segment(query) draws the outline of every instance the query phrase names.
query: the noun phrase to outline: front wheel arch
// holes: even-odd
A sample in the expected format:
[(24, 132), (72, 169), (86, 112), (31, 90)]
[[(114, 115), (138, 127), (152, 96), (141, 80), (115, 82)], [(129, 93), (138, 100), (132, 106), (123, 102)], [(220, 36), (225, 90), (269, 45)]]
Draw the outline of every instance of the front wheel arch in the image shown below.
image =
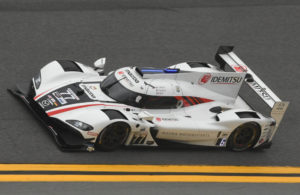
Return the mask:
[[(97, 138), (95, 143), (95, 147), (97, 150), (106, 151), (112, 151), (117, 149), (123, 145), (126, 141), (130, 133), (131, 129), (130, 125), (128, 123), (121, 121), (117, 122), (115, 122), (110, 124), (103, 129), (99, 134)], [(105, 142), (105, 137), (107, 138), (109, 135), (112, 139), (111, 141), (107, 140)], [(121, 134), (122, 137), (117, 138), (117, 136), (120, 132), (122, 135)], [(115, 141), (116, 141), (116, 143), (112, 143)], [(122, 134), (125, 133), (124, 135)]]

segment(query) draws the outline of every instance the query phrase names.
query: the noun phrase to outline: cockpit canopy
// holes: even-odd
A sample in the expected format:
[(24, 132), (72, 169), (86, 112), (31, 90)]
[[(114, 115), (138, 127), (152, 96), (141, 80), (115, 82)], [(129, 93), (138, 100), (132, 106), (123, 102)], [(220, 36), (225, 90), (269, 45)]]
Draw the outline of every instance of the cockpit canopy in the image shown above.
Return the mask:
[[(126, 74), (131, 75), (130, 81), (127, 76), (122, 76), (117, 79), (116, 74), (119, 76), (126, 73), (122, 71), (117, 71), (112, 73), (105, 78), (101, 84), (101, 88), (104, 93), (110, 97), (118, 102), (128, 105), (141, 108), (150, 109), (168, 109), (180, 107), (180, 102), (173, 96), (158, 96), (160, 95), (155, 96), (146, 94), (147, 88), (151, 88), (155, 87), (153, 86), (142, 80), (137, 78), (129, 72)], [(129, 82), (128, 85), (133, 84), (132, 82), (138, 83), (141, 82), (138, 86), (140, 88), (137, 90), (131, 90), (123, 85), (124, 82)]]

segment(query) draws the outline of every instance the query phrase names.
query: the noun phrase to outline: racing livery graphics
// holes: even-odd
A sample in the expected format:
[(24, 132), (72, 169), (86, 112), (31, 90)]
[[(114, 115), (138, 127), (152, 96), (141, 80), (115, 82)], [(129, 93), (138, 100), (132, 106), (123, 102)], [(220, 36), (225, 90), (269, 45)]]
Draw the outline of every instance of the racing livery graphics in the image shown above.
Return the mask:
[[(204, 146), (225, 147), (234, 151), (243, 151), (255, 148), (269, 148), (280, 123), (288, 106), (289, 102), (281, 101), (264, 83), (233, 51), (233, 47), (227, 46), (221, 46), (216, 55), (217, 66), (201, 62), (185, 62), (173, 65), (166, 68), (153, 68), (123, 67), (104, 75), (105, 57), (95, 61), (94, 67), (90, 67), (77, 62), (65, 60), (55, 60), (44, 66), (37, 75), (33, 77), (27, 88), (17, 87), (9, 91), (21, 99), (52, 133), (57, 144), (64, 151), (76, 150), (85, 151), (103, 150), (108, 151), (114, 150), (122, 146), (158, 146), (166, 144), (179, 144)], [(241, 97), (240, 90), (243, 82), (271, 108), (271, 116), (266, 116), (255, 110)], [(225, 72), (225, 66), (232, 68), (233, 72)]]

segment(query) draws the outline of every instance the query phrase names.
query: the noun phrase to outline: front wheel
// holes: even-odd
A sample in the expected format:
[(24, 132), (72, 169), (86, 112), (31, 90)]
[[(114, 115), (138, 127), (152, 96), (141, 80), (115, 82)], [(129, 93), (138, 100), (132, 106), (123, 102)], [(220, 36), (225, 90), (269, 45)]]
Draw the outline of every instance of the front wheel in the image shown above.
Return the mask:
[(129, 134), (129, 126), (125, 123), (114, 123), (103, 129), (103, 130), (98, 137), (96, 141), (96, 149), (104, 151), (111, 151), (116, 149), (123, 145), (127, 138)]
[(228, 142), (227, 147), (232, 150), (235, 151), (244, 151), (249, 149), (253, 147), (258, 140), (260, 135), (260, 127), (257, 123), (249, 122), (250, 123), (246, 123), (236, 128), (230, 136)]

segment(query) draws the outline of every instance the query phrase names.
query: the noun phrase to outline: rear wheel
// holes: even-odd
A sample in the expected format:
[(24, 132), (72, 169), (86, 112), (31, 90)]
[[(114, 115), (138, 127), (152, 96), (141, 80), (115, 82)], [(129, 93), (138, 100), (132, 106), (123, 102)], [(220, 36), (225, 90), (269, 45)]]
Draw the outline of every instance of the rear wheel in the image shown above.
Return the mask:
[(253, 147), (258, 140), (260, 135), (260, 127), (257, 123), (249, 122), (251, 123), (246, 123), (236, 128), (230, 136), (229, 138), (227, 147), (232, 150), (235, 151), (244, 151), (248, 149)]
[(106, 127), (101, 133), (98, 137), (96, 141), (96, 149), (104, 151), (111, 151), (116, 149), (123, 145), (127, 138), (129, 133), (129, 126), (125, 123), (120, 122), (118, 123), (114, 123)]

